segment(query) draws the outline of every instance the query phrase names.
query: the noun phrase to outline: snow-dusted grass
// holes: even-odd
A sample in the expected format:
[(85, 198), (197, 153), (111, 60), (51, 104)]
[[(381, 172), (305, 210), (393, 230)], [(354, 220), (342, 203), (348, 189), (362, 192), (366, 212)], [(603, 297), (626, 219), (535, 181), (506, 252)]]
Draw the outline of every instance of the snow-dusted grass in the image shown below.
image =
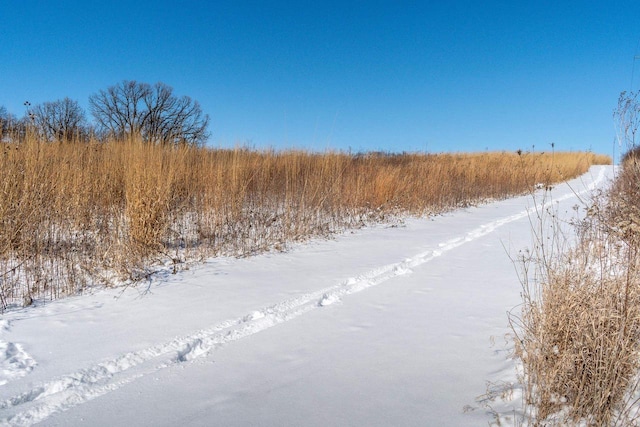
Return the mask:
[(612, 187), (593, 200), (586, 218), (575, 224), (571, 234), (578, 237), (568, 246), (553, 212), (540, 214), (535, 251), (523, 259), (524, 285), (522, 314), (515, 317), (516, 354), (523, 364), (523, 381), (529, 421), (532, 425), (621, 426), (636, 425), (640, 419), (638, 403), (640, 388), (640, 227), (638, 182), (640, 167), (634, 160), (627, 160)]
[(293, 151), (214, 150), (190, 147), (163, 147), (133, 142), (50, 144), (28, 137), (23, 144), (4, 142), (0, 148), (0, 308), (29, 304), (35, 300), (50, 300), (80, 292), (93, 283), (135, 281), (148, 277), (157, 265), (172, 264), (176, 272), (185, 261), (219, 255), (245, 256), (274, 249), (284, 249), (289, 243), (381, 221), (400, 215), (436, 213), (488, 199), (498, 199), (530, 190), (537, 183), (549, 185), (584, 173), (592, 163), (608, 160), (584, 153), (492, 153), (472, 154), (404, 155), (327, 153), (321, 154)]

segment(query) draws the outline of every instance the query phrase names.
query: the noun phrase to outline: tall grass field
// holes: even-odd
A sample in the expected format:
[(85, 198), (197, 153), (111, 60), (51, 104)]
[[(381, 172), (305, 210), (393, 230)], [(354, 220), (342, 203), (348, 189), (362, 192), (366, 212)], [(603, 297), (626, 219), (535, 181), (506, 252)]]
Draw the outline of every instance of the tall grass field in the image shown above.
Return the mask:
[(80, 292), (87, 287), (101, 283), (106, 285), (144, 278), (160, 264), (177, 270), (186, 261), (222, 255), (245, 256), (268, 250), (282, 250), (292, 242), (407, 215), (429, 215), (489, 199), (502, 198), (532, 190), (536, 184), (550, 185), (583, 174), (593, 163), (610, 163), (610, 158), (587, 153), (390, 154), (255, 150), (150, 145), (135, 140), (80, 143), (46, 143), (32, 137), (21, 143), (0, 142), (0, 306), (31, 303), (36, 300), (48, 300)]

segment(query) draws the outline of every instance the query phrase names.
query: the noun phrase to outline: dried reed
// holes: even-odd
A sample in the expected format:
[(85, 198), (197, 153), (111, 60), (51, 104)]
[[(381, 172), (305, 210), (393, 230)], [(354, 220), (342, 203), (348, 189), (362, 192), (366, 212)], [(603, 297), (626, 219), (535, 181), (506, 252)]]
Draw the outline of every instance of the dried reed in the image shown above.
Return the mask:
[(137, 140), (79, 143), (44, 143), (31, 136), (21, 143), (0, 142), (0, 307), (77, 293), (90, 284), (146, 277), (157, 264), (172, 262), (177, 269), (183, 261), (218, 255), (246, 256), (261, 251), (286, 248), (288, 243), (392, 218), (400, 214), (425, 215), (492, 198), (502, 198), (529, 190), (537, 183), (550, 184), (580, 175), (596, 162), (609, 160), (585, 153), (381, 154), (312, 153), (303, 151), (254, 151), (242, 148), (230, 150), (179, 146), (167, 147), (145, 144)]
[(610, 191), (596, 198), (585, 219), (576, 224), (578, 242), (567, 252), (560, 247), (565, 240), (556, 234), (551, 237), (559, 250), (550, 250), (540, 242), (532, 256), (523, 260), (523, 307), (521, 316), (513, 317), (517, 358), (522, 362), (524, 375), (522, 379), (529, 420), (532, 425), (618, 426), (637, 425), (639, 420), (638, 405), (640, 354), (640, 191), (640, 166), (632, 159), (626, 162)]

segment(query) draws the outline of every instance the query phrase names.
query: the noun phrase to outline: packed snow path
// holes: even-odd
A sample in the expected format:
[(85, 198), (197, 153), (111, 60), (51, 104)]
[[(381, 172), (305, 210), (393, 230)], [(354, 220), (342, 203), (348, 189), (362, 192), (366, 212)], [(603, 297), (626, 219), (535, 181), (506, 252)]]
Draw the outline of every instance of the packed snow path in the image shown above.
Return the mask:
[(594, 167), (587, 175), (553, 190), (467, 209), (429, 219), (411, 220), (396, 227), (375, 227), (296, 247), (287, 253), (268, 254), (246, 259), (218, 259), (175, 276), (166, 273), (134, 289), (104, 291), (4, 314), (0, 324), (0, 425), (90, 425), (291, 426), (488, 425), (497, 410), (503, 423), (520, 410), (517, 388), (510, 400), (492, 399), (502, 383), (515, 380), (514, 362), (509, 357), (507, 312), (520, 302), (520, 284), (510, 256), (531, 245), (531, 224), (546, 205), (565, 218), (575, 216), (580, 198), (588, 196), (588, 191), (607, 183), (612, 167)]

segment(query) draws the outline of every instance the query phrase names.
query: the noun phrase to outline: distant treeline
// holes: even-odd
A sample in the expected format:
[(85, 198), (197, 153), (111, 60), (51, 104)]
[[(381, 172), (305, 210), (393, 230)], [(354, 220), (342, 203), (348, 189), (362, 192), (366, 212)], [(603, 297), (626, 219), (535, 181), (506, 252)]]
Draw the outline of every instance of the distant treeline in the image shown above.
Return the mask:
[(125, 139), (138, 138), (145, 142), (166, 145), (201, 145), (207, 142), (209, 118), (202, 110), (198, 102), (187, 96), (177, 97), (171, 87), (163, 83), (150, 84), (127, 80), (91, 95), (89, 99), (90, 113), (93, 120), (88, 120), (87, 114), (77, 101), (66, 98), (34, 105), (27, 101), (24, 103), (26, 111), (22, 118), (18, 118), (4, 107), (0, 105), (0, 141), (22, 142), (30, 135), (42, 141), (56, 142), (86, 142), (90, 140)]

